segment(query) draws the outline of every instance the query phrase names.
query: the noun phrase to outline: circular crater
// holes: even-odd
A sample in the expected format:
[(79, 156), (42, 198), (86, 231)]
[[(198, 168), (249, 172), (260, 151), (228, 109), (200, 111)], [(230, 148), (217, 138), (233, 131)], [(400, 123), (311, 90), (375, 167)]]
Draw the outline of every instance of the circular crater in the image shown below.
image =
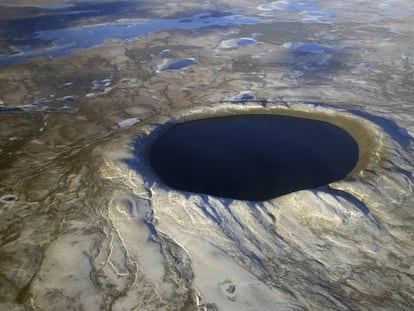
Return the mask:
[(299, 190), (315, 188), (342, 179), (355, 170), (361, 154), (356, 140), (343, 128), (328, 122), (304, 117), (269, 114), (247, 114), (215, 117), (188, 121), (174, 125), (155, 140), (150, 147), (149, 154), (150, 165), (164, 183), (173, 189), (241, 200), (264, 201)]

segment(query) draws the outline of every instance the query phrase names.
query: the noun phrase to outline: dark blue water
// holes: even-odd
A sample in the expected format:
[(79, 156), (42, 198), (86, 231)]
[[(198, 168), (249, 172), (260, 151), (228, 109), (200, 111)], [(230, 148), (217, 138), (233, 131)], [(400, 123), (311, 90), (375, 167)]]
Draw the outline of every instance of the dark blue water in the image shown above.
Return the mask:
[(176, 125), (154, 143), (150, 152), (150, 162), (157, 175), (170, 187), (178, 190), (243, 200), (262, 201), (274, 198), (294, 191), (319, 187), (344, 178), (357, 165), (359, 149), (356, 141), (343, 129), (325, 122), (293, 117), (266, 115), (243, 115), (199, 120)]

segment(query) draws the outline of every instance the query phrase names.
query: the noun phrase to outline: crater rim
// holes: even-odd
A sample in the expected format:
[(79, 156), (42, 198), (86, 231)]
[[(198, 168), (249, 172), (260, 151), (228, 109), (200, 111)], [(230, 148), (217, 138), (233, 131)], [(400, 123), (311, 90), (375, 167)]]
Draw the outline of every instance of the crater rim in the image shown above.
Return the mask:
[[(184, 109), (177, 111), (173, 114), (162, 114), (149, 119), (139, 125), (139, 131), (138, 148), (135, 143), (134, 153), (135, 157), (139, 154), (144, 161), (140, 161), (139, 168), (148, 182), (155, 183), (169, 191), (191, 194), (204, 195), (219, 198), (223, 197), (207, 194), (180, 190), (167, 185), (152, 166), (149, 155), (154, 142), (172, 128), (183, 123), (200, 120), (241, 115), (271, 115), (292, 117), (325, 122), (340, 128), (350, 135), (357, 143), (359, 151), (358, 160), (353, 169), (342, 179), (327, 184), (330, 185), (335, 183), (348, 181), (353, 178), (363, 178), (363, 170), (374, 170), (382, 160), (384, 151), (380, 143), (381, 131), (375, 123), (341, 108), (321, 106), (302, 102), (286, 105), (271, 103), (264, 104), (256, 102), (245, 102), (241, 105), (232, 103), (223, 103)], [(294, 191), (283, 196), (298, 192)], [(227, 198), (234, 201), (239, 199)], [(279, 199), (279, 196), (270, 200)]]

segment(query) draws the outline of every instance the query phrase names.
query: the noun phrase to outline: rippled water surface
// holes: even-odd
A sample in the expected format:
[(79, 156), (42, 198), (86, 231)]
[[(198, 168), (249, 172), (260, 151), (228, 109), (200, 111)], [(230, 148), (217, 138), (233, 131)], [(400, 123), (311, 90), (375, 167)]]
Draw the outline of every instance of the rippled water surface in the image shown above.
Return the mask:
[[(366, 0), (338, 1), (325, 0), (247, 1), (118, 1), (0, 0), (0, 310), (414, 310), (414, 205), (413, 184), (414, 162), (414, 4), (407, 0), (379, 1)], [(177, 123), (214, 117), (242, 114), (259, 114), (304, 117), (334, 124), (349, 133), (359, 145), (359, 160), (350, 176), (327, 185), (298, 191), (265, 201), (248, 201), (170, 189), (154, 173), (147, 158), (151, 144)], [(239, 170), (238, 180), (249, 179), (247, 172)]]

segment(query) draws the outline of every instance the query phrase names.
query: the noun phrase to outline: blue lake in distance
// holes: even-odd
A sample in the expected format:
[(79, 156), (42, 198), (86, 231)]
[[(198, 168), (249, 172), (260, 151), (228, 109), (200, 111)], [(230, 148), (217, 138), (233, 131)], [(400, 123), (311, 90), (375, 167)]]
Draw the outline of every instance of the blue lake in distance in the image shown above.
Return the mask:
[(32, 41), (35, 42), (49, 42), (49, 44), (43, 47), (32, 47), (24, 45), (12, 47), (18, 53), (9, 55), (0, 55), (0, 66), (4, 66), (25, 61), (32, 58), (42, 56), (51, 56), (56, 57), (70, 54), (73, 49), (79, 49), (88, 48), (102, 43), (109, 38), (126, 39), (146, 35), (154, 31), (172, 29), (186, 29), (188, 30), (216, 26), (221, 27), (237, 25), (244, 25), (260, 23), (262, 19), (255, 17), (251, 17), (233, 14), (229, 12), (225, 14), (216, 14), (208, 12), (194, 15), (184, 19), (149, 19), (145, 18), (121, 19), (113, 22), (75, 27), (63, 28), (38, 31)]

